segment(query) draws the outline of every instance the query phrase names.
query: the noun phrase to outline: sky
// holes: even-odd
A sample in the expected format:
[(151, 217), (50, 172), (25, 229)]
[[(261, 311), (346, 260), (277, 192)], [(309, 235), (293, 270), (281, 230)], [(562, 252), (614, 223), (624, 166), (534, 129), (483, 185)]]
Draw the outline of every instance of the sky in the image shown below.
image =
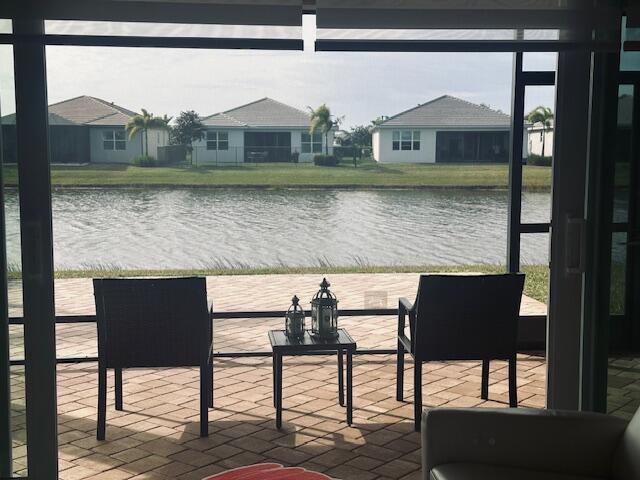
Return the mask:
[[(52, 103), (85, 94), (98, 97), (136, 111), (145, 108), (157, 115), (177, 116), (180, 111), (192, 109), (204, 116), (239, 106), (264, 97), (269, 97), (301, 109), (327, 104), (335, 115), (344, 117), (342, 128), (368, 124), (381, 115), (390, 116), (445, 94), (456, 96), (477, 103), (484, 103), (508, 113), (511, 99), (512, 53), (414, 53), (314, 52), (312, 47), (315, 33), (313, 17), (306, 16), (303, 28), (305, 52), (162, 49), (56, 46), (47, 46), (48, 99)], [(14, 111), (11, 46), (0, 46), (0, 106), (3, 115)], [(528, 88), (526, 99), (527, 111), (541, 104), (553, 107), (554, 99), (553, 87)], [(526, 54), (525, 69), (554, 69), (555, 54)], [(56, 25), (58, 29), (64, 30), (64, 25)]]

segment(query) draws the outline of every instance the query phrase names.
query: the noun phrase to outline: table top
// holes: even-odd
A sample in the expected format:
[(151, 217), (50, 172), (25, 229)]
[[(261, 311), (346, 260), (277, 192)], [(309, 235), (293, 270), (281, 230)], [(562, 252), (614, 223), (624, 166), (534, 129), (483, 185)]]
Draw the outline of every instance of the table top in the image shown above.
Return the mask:
[(267, 333), (273, 350), (304, 351), (310, 351), (337, 350), (339, 346), (345, 350), (356, 350), (356, 342), (353, 340), (345, 329), (338, 329), (338, 337), (334, 339), (319, 339), (312, 336), (308, 330), (305, 333), (304, 337), (300, 339), (292, 339), (287, 337), (284, 330), (271, 330)]

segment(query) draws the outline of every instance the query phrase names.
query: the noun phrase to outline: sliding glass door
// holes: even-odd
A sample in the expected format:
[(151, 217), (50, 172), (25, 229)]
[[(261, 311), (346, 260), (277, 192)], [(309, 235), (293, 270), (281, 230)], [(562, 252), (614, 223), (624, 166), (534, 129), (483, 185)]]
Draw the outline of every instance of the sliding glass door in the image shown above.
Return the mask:
[[(617, 109), (616, 144), (612, 152), (615, 156), (611, 245), (611, 273), (608, 368), (607, 373), (607, 411), (615, 415), (630, 417), (640, 405), (637, 393), (640, 389), (640, 299), (638, 292), (640, 279), (640, 53), (623, 51), (621, 55)], [(624, 28), (623, 40), (640, 39), (640, 29)]]
[[(11, 361), (17, 358), (24, 358), (24, 340), (22, 326), (9, 325), (9, 317), (22, 315), (22, 287), (19, 218), (19, 192), (15, 166), (16, 158), (15, 101), (13, 55), (13, 47), (9, 45), (0, 45), (0, 107), (0, 233), (0, 315), (3, 319), (0, 323), (0, 478), (27, 477), (27, 449), (25, 399), (25, 372), (24, 365), (10, 365)], [(0, 23), (0, 30), (8, 34), (11, 29), (10, 22)]]

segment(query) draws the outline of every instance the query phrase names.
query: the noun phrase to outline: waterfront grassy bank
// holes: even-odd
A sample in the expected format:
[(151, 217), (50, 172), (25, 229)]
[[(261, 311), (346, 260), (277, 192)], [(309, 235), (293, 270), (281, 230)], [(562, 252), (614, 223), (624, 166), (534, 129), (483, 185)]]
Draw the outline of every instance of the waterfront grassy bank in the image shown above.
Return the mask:
[[(349, 273), (459, 273), (469, 272), (482, 273), (501, 273), (505, 271), (504, 266), (498, 265), (435, 266), (423, 265), (415, 266), (334, 266), (288, 267), (283, 266), (269, 267), (216, 267), (197, 269), (141, 270), (129, 270), (110, 267), (96, 267), (79, 270), (57, 270), (54, 275), (57, 279), (74, 278), (158, 276), (175, 276), (198, 275), (206, 276), (221, 275), (259, 275), (282, 274), (316, 274), (323, 275)], [(522, 267), (522, 271), (526, 274), (525, 294), (546, 304), (548, 293), (548, 268), (544, 265), (527, 265)], [(9, 279), (14, 280), (19, 279), (20, 274), (17, 270), (9, 271)]]
[[(76, 166), (53, 165), (51, 169), (52, 186), (61, 188), (84, 187), (195, 187), (222, 188), (439, 188), (463, 188), (506, 189), (508, 184), (508, 165), (501, 164), (379, 164), (368, 159), (355, 167), (349, 161), (336, 167), (321, 167), (309, 164), (274, 163), (192, 167), (188, 166), (154, 167), (148, 168), (119, 164), (91, 164)], [(523, 166), (523, 189), (549, 191), (551, 184), (551, 171), (550, 167)], [(18, 186), (17, 169), (14, 165), (4, 167), (4, 180), (6, 186)]]

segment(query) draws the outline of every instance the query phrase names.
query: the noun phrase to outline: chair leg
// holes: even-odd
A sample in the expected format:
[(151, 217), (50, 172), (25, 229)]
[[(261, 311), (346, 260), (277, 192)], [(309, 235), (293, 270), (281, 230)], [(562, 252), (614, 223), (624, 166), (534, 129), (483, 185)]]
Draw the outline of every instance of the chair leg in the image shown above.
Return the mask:
[(509, 401), (510, 407), (514, 407), (514, 408), (518, 406), (517, 393), (517, 365), (516, 354), (513, 357), (509, 359)]
[(107, 371), (105, 367), (99, 366), (98, 371), (98, 410), (97, 429), (96, 436), (97, 440), (104, 440), (106, 431), (106, 407), (107, 385)]
[(344, 376), (343, 355), (343, 351), (339, 348), (337, 352), (338, 378), (338, 399), (340, 407), (345, 405), (344, 396)]
[(210, 358), (209, 369), (209, 380), (210, 384), (209, 393), (209, 408), (214, 408), (214, 374), (213, 357)]
[(200, 365), (200, 437), (208, 437), (208, 405), (210, 397), (210, 390), (209, 386), (210, 376), (210, 370), (208, 364)]
[(481, 398), (484, 400), (488, 400), (489, 378), (490, 360), (486, 359), (482, 361), (482, 368), (481, 391)]
[(414, 424), (415, 431), (420, 431), (421, 427), (422, 405), (422, 363), (420, 360), (414, 359), (414, 418), (415, 426)]
[(123, 373), (122, 368), (114, 368), (115, 384), (115, 409), (119, 411), (123, 411), (123, 380), (122, 375)]
[(403, 401), (404, 375), (404, 363), (405, 351), (402, 342), (398, 339), (397, 346), (397, 367), (396, 390), (396, 397), (397, 401)]

